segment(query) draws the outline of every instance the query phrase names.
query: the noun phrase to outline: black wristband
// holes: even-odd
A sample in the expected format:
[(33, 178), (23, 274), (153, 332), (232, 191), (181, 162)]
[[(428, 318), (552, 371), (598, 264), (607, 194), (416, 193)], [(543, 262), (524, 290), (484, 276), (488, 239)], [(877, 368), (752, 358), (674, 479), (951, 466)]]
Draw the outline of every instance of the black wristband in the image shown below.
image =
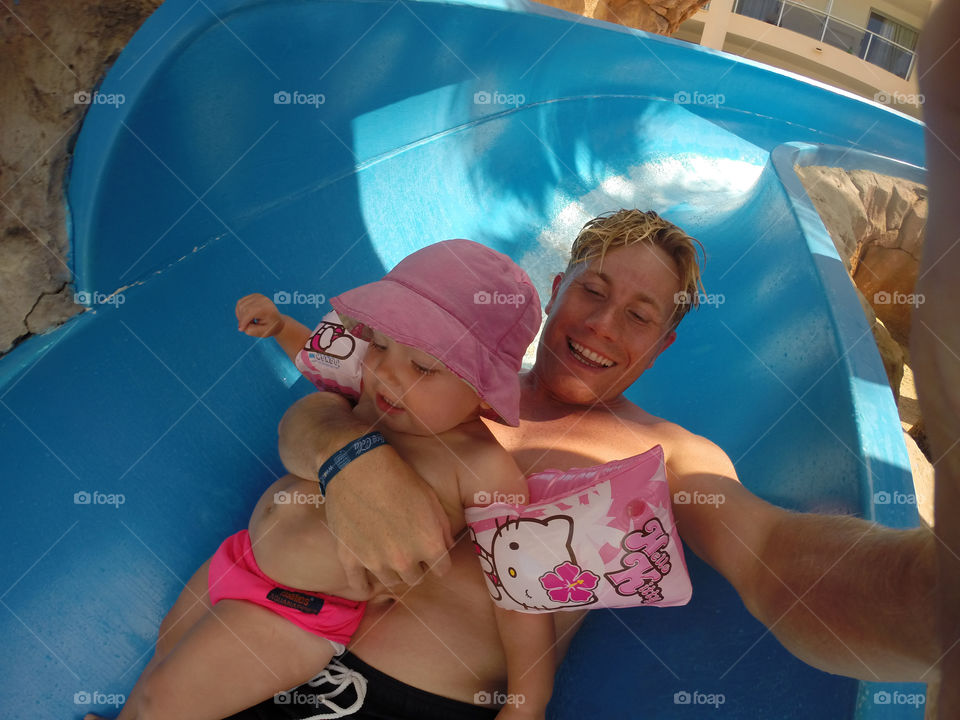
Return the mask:
[(386, 438), (378, 431), (373, 431), (349, 443), (332, 455), (321, 467), (318, 472), (318, 479), (321, 492), (325, 494), (327, 486), (334, 476), (351, 462), (367, 452), (387, 443)]

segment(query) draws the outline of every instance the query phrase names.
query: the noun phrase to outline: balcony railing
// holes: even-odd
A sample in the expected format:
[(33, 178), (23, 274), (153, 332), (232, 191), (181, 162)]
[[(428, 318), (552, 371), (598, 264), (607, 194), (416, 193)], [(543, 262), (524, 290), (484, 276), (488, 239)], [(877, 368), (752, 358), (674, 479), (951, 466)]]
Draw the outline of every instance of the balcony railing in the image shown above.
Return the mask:
[(915, 52), (869, 30), (839, 19), (827, 13), (790, 0), (736, 0), (734, 12), (797, 32), (843, 50), (905, 79), (909, 77), (915, 62)]

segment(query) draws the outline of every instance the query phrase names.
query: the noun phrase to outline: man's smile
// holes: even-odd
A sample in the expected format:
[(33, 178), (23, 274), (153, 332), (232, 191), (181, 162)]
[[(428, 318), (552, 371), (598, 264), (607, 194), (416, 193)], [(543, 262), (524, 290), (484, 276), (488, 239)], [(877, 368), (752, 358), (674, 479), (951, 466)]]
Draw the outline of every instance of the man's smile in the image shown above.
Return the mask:
[(615, 361), (600, 354), (573, 340), (568, 337), (567, 342), (573, 356), (581, 363), (588, 367), (597, 368), (609, 368), (616, 364)]

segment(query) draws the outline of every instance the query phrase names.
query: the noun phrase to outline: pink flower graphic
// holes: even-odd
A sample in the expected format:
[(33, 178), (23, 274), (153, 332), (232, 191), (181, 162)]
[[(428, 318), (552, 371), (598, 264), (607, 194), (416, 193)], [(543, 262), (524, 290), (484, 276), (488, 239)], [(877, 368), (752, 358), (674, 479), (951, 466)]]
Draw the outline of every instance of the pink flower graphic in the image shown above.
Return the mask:
[(552, 601), (562, 603), (573, 602), (578, 603), (587, 602), (593, 599), (593, 591), (597, 586), (599, 579), (597, 575), (587, 570), (583, 570), (578, 566), (569, 562), (564, 562), (539, 578), (542, 586), (547, 592)]

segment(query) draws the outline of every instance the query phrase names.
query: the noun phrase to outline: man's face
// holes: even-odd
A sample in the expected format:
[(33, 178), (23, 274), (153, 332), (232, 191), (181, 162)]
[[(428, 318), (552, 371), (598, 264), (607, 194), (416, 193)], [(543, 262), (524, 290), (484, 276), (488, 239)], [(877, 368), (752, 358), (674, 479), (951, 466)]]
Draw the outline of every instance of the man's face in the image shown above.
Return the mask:
[(598, 259), (576, 266), (568, 273), (555, 278), (534, 370), (540, 383), (558, 400), (572, 404), (587, 404), (615, 401), (676, 338), (668, 323), (675, 306), (675, 294), (680, 291), (679, 273), (675, 261), (661, 249), (645, 244), (635, 244), (608, 252), (602, 262)]

